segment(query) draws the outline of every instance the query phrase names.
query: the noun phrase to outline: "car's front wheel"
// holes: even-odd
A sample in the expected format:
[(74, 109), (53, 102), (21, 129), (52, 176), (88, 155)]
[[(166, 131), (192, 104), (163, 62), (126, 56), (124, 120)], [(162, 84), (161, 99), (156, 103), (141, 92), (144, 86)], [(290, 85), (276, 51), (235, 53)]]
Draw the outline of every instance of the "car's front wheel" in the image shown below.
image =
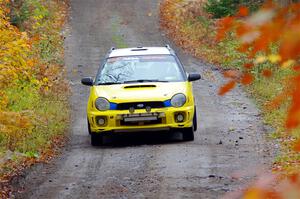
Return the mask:
[(87, 118), (88, 131), (89, 134), (91, 135), (92, 132), (90, 126), (89, 120)]
[(193, 130), (196, 131), (197, 129), (197, 116), (196, 105), (195, 107), (193, 121)]

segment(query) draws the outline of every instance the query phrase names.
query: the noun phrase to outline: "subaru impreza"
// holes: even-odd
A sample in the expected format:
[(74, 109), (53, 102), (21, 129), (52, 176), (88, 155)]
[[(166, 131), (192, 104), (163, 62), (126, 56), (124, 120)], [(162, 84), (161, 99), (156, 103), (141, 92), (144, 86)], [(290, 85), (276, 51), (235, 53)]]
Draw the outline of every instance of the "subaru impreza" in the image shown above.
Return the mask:
[(112, 48), (108, 53), (95, 78), (90, 77), (86, 77), (81, 80), (82, 84), (90, 86), (90, 93), (87, 105), (87, 112), (88, 130), (91, 136), (91, 144), (95, 146), (101, 144), (103, 140), (103, 136), (114, 133), (153, 131), (157, 131), (161, 132), (168, 131), (177, 130), (182, 133), (183, 140), (188, 141), (194, 140), (194, 132), (197, 128), (197, 116), (192, 87), (192, 82), (201, 78), (200, 74), (194, 73), (186, 73), (182, 64), (174, 51), (168, 45), (164, 47), (143, 47), (116, 49)]

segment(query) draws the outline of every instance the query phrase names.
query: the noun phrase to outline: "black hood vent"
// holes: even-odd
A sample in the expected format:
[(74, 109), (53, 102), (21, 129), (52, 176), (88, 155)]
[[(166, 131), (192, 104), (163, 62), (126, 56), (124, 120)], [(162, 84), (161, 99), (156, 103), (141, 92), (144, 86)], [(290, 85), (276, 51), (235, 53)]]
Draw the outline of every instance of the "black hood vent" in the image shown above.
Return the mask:
[(139, 88), (154, 88), (157, 86), (155, 85), (131, 85), (129, 86), (125, 86), (124, 89)]

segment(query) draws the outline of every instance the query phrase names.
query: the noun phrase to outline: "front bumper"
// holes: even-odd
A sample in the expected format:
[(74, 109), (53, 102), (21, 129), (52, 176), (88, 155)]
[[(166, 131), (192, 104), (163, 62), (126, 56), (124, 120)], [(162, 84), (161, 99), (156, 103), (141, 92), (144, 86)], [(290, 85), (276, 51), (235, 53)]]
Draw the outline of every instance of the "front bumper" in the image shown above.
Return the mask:
[[(165, 108), (153, 109), (149, 113), (144, 109), (138, 109), (132, 114), (127, 110), (119, 110), (97, 111), (88, 111), (88, 118), (91, 130), (93, 132), (97, 133), (110, 131), (115, 132), (123, 132), (146, 131), (156, 131), (167, 130), (175, 128), (184, 128), (193, 127), (193, 122), (194, 108), (192, 105), (187, 107), (182, 107), (178, 108), (172, 107)], [(176, 120), (176, 117), (179, 113), (184, 115), (184, 121), (180, 122)], [(104, 125), (98, 123), (100, 117), (105, 120)], [(153, 119), (153, 117), (157, 117), (157, 120)], [(140, 119), (138, 118), (146, 118), (144, 119)]]

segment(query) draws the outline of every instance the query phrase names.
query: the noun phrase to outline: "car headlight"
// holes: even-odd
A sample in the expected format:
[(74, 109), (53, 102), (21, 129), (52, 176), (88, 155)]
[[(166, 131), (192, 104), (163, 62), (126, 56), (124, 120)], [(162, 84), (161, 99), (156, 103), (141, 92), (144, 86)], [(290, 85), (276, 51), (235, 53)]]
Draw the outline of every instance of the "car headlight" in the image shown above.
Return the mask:
[(171, 105), (174, 107), (179, 107), (183, 106), (186, 102), (186, 96), (184, 94), (180, 93), (175, 95), (174, 95), (171, 100)]
[(95, 106), (99, 111), (103, 111), (111, 109), (110, 108), (110, 103), (107, 99), (100, 97), (98, 98), (97, 98), (95, 102)]

